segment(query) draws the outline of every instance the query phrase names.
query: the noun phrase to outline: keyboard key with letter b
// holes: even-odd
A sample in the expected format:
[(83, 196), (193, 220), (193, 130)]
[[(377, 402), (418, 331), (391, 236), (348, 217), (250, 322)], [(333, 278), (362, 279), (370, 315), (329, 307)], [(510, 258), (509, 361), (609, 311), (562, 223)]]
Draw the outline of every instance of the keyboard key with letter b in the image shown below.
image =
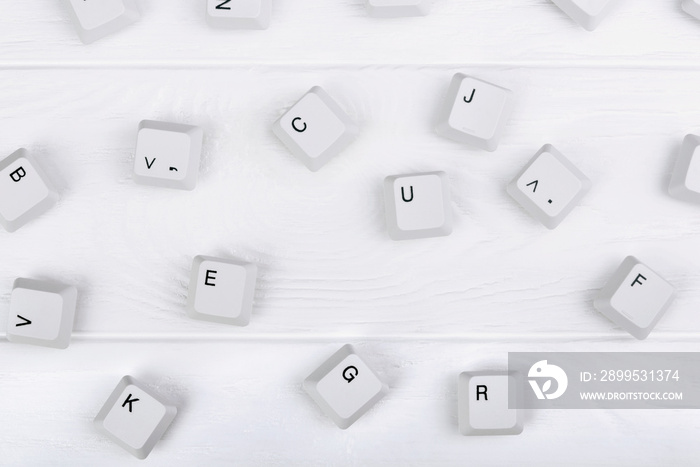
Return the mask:
[(512, 91), (473, 77), (458, 73), (453, 78), (447, 93), (447, 97), (436, 128), (437, 133), (442, 136), (492, 152), (496, 150), (502, 134), (513, 108)]
[(683, 0), (682, 7), (685, 12), (696, 18), (700, 20), (700, 0)]
[(191, 274), (187, 307), (187, 313), (191, 318), (220, 323), (241, 326), (246, 326), (250, 321), (252, 311), (256, 280), (257, 269), (255, 265), (233, 260), (222, 259), (205, 256), (196, 256), (193, 262)]
[(140, 184), (187, 190), (193, 190), (197, 183), (203, 138), (203, 131), (199, 127), (181, 124), (145, 120), (140, 123), (138, 132), (134, 164), (134, 180)]
[(66, 0), (80, 39), (85, 44), (91, 43), (106, 36), (114, 33), (137, 21), (140, 17), (135, 0)]
[(385, 209), (388, 232), (391, 238), (395, 240), (401, 240), (445, 236), (452, 232), (452, 217), (451, 200), (447, 175), (443, 172), (431, 172), (429, 173), (399, 175), (387, 177), (384, 182)]
[(668, 309), (675, 295), (675, 288), (647, 266), (632, 256), (628, 256), (623, 262), (594, 300), (594, 305), (596, 309), (609, 319), (638, 339), (645, 339)]
[(589, 31), (595, 30), (607, 15), (612, 11), (620, 0), (552, 0), (556, 5), (575, 21), (585, 29)]
[(74, 321), (77, 299), (77, 291), (74, 287), (54, 282), (17, 278), (14, 283), (10, 301), (10, 308), (7, 335), (8, 341), (62, 349), (68, 348), (70, 342)]
[(352, 142), (358, 134), (358, 127), (334, 100), (321, 87), (314, 87), (277, 120), (273, 126), (273, 132), (282, 141), (292, 154), (298, 158), (312, 171), (317, 171)]
[(220, 28), (247, 29), (267, 29), (270, 23), (272, 8), (272, 0), (207, 0), (207, 21), (210, 26)]
[(363, 361), (355, 352), (351, 345), (345, 345), (327, 360), (303, 382), (303, 386), (305, 390), (329, 417), (342, 429), (347, 429), (388, 393), (388, 388)]
[(590, 189), (591, 181), (552, 145), (545, 145), (530, 161), (507, 187), (507, 192), (528, 212), (548, 228), (555, 229), (575, 207)]
[(121, 447), (139, 459), (145, 459), (150, 453), (174, 419), (177, 413), (177, 408), (161, 401), (155, 394), (148, 390), (140, 383), (130, 376), (124, 376), (119, 383), (95, 418), (94, 422), (98, 430), (106, 435)]
[(428, 14), (433, 0), (367, 0), (367, 11), (370, 16), (379, 17), (395, 17), (418, 16), (424, 16)]
[(50, 209), (55, 205), (58, 196), (49, 183), (44, 173), (25, 149), (19, 149), (0, 162), (0, 224), (9, 232), (13, 232)]
[(700, 203), (700, 136), (692, 135), (687, 135), (682, 144), (681, 151), (676, 163), (669, 187), (669, 193), (676, 198), (692, 202)]
[(464, 435), (516, 435), (521, 433), (523, 429), (523, 423), (522, 410), (518, 408), (509, 408), (509, 387), (517, 387), (517, 374), (513, 373), (480, 371), (482, 372), (464, 372), (459, 375), (458, 386), (458, 418), (460, 432)]

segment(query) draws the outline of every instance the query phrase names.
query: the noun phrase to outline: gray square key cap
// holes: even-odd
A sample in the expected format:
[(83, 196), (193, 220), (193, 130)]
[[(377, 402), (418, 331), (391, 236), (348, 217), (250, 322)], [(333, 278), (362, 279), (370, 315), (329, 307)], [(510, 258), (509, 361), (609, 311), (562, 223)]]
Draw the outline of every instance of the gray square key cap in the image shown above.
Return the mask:
[(513, 435), (520, 434), (523, 429), (522, 410), (518, 408), (509, 408), (509, 387), (517, 387), (518, 377), (516, 373), (480, 371), (482, 372), (464, 372), (459, 375), (458, 386), (458, 418), (460, 432), (464, 435)]
[(0, 161), (0, 223), (8, 232), (13, 232), (25, 224), (39, 216), (54, 206), (58, 198), (41, 169), (25, 149), (19, 149), (9, 156)]
[(108, 35), (112, 34), (137, 21), (140, 17), (136, 0), (65, 0), (81, 41), (86, 44), (91, 43)]
[(249, 323), (252, 311), (256, 280), (257, 269), (255, 265), (235, 260), (217, 258), (205, 256), (196, 256), (193, 262), (191, 273), (187, 309), (187, 313), (191, 318), (220, 323), (241, 326), (245, 326)]
[(497, 149), (501, 136), (513, 109), (513, 99), (511, 91), (491, 83), (466, 75), (458, 73), (452, 79), (439, 119), (436, 132), (442, 136), (492, 152)]
[(342, 429), (348, 428), (388, 393), (388, 388), (355, 352), (351, 345), (345, 345), (327, 360), (304, 381), (303, 388), (330, 418)]
[(273, 126), (273, 132), (282, 141), (289, 151), (305, 164), (310, 171), (317, 171), (343, 150), (354, 140), (358, 133), (358, 128), (337, 102), (330, 97), (323, 89), (317, 86), (313, 88), (308, 92), (276, 121)]
[(124, 376), (99, 412), (94, 421), (96, 428), (110, 438), (121, 447), (139, 459), (145, 459), (150, 453), (174, 419), (177, 413), (177, 408), (166, 404), (154, 393), (130, 376)]
[(597, 310), (638, 339), (645, 339), (664, 314), (670, 305), (675, 295), (675, 288), (659, 275), (633, 256), (628, 256), (623, 262), (594, 300), (594, 305)]
[(152, 121), (145, 120), (140, 123), (138, 132), (134, 165), (134, 180), (141, 184), (188, 190), (193, 190), (197, 182), (203, 139), (203, 131), (199, 127), (175, 123)]
[(591, 187), (591, 181), (552, 145), (544, 145), (507, 187), (507, 192), (528, 212), (548, 228), (554, 230), (578, 204)]
[(412, 174), (391, 176), (386, 178), (384, 184), (385, 208), (387, 226), (390, 237), (395, 240), (401, 240), (445, 236), (452, 232), (452, 221), (451, 202), (448, 177), (444, 172), (432, 172), (428, 173)]
[(206, 16), (207, 21), (210, 26), (218, 28), (249, 29), (267, 29), (270, 23), (272, 8), (272, 0), (206, 0), (207, 7)]
[(691, 202), (700, 203), (700, 136), (690, 134), (686, 136), (682, 144), (681, 148), (669, 186), (669, 193), (676, 198)]
[(7, 336), (9, 341), (63, 349), (67, 348), (70, 342), (74, 321), (77, 297), (77, 291), (74, 287), (54, 282), (26, 279), (20, 278), (15, 280), (10, 301), (10, 309)]

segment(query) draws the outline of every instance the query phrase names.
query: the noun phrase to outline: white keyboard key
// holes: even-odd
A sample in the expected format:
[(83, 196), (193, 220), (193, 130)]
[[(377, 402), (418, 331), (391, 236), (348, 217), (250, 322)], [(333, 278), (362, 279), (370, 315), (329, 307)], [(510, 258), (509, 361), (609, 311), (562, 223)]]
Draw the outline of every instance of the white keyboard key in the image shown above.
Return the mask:
[(507, 187), (507, 192), (529, 213), (550, 229), (556, 228), (581, 200), (590, 189), (592, 182), (582, 173), (552, 145), (545, 145), (530, 161)]
[(98, 430), (105, 434), (121, 447), (139, 459), (145, 459), (150, 453), (174, 419), (177, 413), (177, 408), (162, 402), (159, 398), (131, 376), (124, 376), (119, 383), (95, 418), (94, 422)]
[(645, 339), (664, 314), (675, 296), (675, 291), (672, 285), (634, 257), (628, 256), (600, 292), (594, 302), (595, 308), (612, 321), (638, 339)]
[(191, 318), (220, 323), (242, 326), (246, 326), (250, 320), (252, 311), (256, 280), (257, 269), (255, 265), (233, 260), (215, 258), (206, 256), (196, 256), (193, 262), (189, 290), (187, 313)]
[(619, 0), (552, 0), (557, 6), (586, 30), (591, 31), (595, 30), (606, 16), (610, 13), (619, 2)]
[(399, 175), (387, 177), (384, 182), (385, 208), (388, 232), (392, 239), (399, 240), (446, 236), (452, 232), (452, 215), (451, 202), (448, 178), (444, 172), (432, 172), (428, 173)]
[(523, 431), (523, 421), (522, 410), (517, 408), (509, 408), (509, 383), (514, 387), (518, 387), (517, 374), (502, 372), (483, 372), (465, 372), (460, 374), (458, 384), (458, 419), (460, 432), (464, 435), (517, 435)]
[(453, 77), (436, 129), (437, 133), (442, 136), (492, 152), (497, 149), (503, 131), (512, 112), (513, 106), (512, 92), (504, 88), (464, 74), (458, 73)]
[(197, 183), (203, 138), (203, 131), (199, 127), (174, 123), (151, 121), (145, 120), (140, 123), (137, 139), (134, 167), (134, 180), (140, 184), (187, 190), (193, 190)]
[(209, 25), (213, 27), (223, 28), (246, 29), (267, 29), (270, 23), (272, 10), (272, 0), (207, 0), (207, 20)]
[(11, 296), (7, 337), (10, 342), (29, 344), (62, 349), (69, 347), (74, 321), (77, 298), (77, 291), (74, 287), (53, 282), (35, 280), (19, 278), (15, 280)]
[(66, 0), (78, 34), (83, 43), (88, 44), (118, 31), (135, 22), (141, 17), (134, 0)]
[(358, 127), (333, 99), (321, 87), (314, 87), (278, 119), (273, 126), (273, 132), (295, 156), (299, 158), (311, 171), (317, 171), (331, 159), (343, 150), (354, 140), (358, 133)]
[(431, 8), (432, 0), (367, 0), (367, 11), (370, 16), (379, 17), (395, 17), (418, 16), (424, 16), (428, 14)]
[(9, 232), (13, 232), (45, 212), (55, 205), (58, 196), (49, 183), (43, 172), (33, 159), (29, 155), (25, 149), (19, 149), (0, 162), (0, 224)]
[(670, 194), (675, 197), (684, 200), (694, 202), (700, 202), (700, 136), (692, 135), (687, 135), (682, 144), (681, 151), (676, 163), (669, 187)]
[(342, 429), (348, 428), (388, 393), (388, 387), (383, 383), (355, 352), (351, 345), (345, 345), (325, 362), (304, 381), (303, 386), (305, 390), (324, 412), (328, 416)]
[(694, 17), (700, 20), (700, 0), (684, 0), (682, 4), (683, 10)]

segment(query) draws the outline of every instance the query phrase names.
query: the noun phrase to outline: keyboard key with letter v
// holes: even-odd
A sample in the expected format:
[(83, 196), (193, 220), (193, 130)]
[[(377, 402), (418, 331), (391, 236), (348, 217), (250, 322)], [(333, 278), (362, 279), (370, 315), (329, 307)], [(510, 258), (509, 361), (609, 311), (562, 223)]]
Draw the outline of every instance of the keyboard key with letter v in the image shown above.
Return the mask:
[(187, 190), (193, 190), (197, 183), (203, 138), (203, 131), (199, 127), (175, 123), (153, 121), (145, 120), (140, 123), (138, 132), (134, 164), (134, 180), (140, 184)]
[(7, 333), (7, 337), (10, 342), (31, 344), (41, 346), (64, 349), (69, 346), (74, 323), (77, 298), (77, 291), (75, 287), (48, 281), (19, 278), (15, 280), (10, 301), (10, 312)]

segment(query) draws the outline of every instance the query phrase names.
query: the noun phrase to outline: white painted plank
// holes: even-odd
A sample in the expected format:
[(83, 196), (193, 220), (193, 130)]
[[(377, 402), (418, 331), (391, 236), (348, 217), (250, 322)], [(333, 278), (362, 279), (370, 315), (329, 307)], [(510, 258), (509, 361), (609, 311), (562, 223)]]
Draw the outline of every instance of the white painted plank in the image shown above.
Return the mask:
[[(0, 320), (6, 319), (11, 283), (16, 276), (51, 277), (75, 284), (80, 292), (76, 331), (110, 333), (207, 332), (252, 336), (276, 333), (287, 335), (455, 335), (488, 332), (525, 335), (557, 333), (626, 336), (592, 308), (592, 298), (625, 256), (634, 253), (679, 288), (678, 298), (657, 329), (667, 332), (699, 332), (700, 324), (694, 305), (700, 300), (700, 272), (696, 253), (700, 240), (697, 206), (675, 201), (665, 191), (683, 135), (700, 129), (699, 71), (459, 68), (515, 90), (516, 108), (500, 149), (492, 155), (441, 139), (432, 131), (434, 117), (454, 68), (297, 68), (260, 66), (252, 69), (218, 68), (207, 70), (111, 70), (93, 69), (4, 71), (0, 89), (0, 123), (3, 154), (25, 145), (48, 168), (61, 190), (62, 202), (47, 215), (13, 234), (0, 232)], [(361, 124), (361, 137), (344, 153), (317, 173), (308, 172), (271, 134), (271, 123), (310, 86), (322, 84)], [(136, 127), (144, 117), (203, 125), (207, 134), (199, 187), (191, 193), (135, 185), (130, 178)], [(184, 312), (191, 259), (198, 254), (235, 256), (260, 264), (260, 275), (252, 324), (244, 329), (191, 321)], [(549, 232), (532, 219), (507, 196), (504, 186), (543, 143), (553, 143), (593, 180), (593, 191), (557, 230)], [(450, 176), (456, 222), (451, 237), (393, 243), (385, 232), (381, 183), (386, 175), (444, 169)]]
[(214, 30), (205, 25), (203, 1), (143, 0), (139, 2), (143, 17), (139, 23), (115, 35), (88, 46), (80, 44), (62, 0), (36, 0), (29, 2), (4, 1), (0, 7), (0, 63), (71, 62), (114, 64), (123, 61), (151, 64), (191, 61), (220, 61), (244, 63), (357, 63), (361, 64), (438, 63), (553, 63), (561, 65), (586, 62), (601, 62), (613, 66), (642, 62), (653, 64), (697, 67), (700, 59), (700, 23), (681, 10), (680, 1), (628, 0), (615, 10), (595, 32), (589, 33), (576, 24), (548, 0), (437, 0), (429, 17), (389, 19), (367, 17), (363, 0), (274, 0), (271, 29), (263, 31), (238, 31)]
[[(300, 382), (328, 356), (345, 342), (313, 342), (241, 343), (222, 341), (195, 341), (191, 342), (143, 341), (96, 342), (82, 339), (66, 351), (0, 343), (0, 411), (5, 422), (0, 425), (0, 453), (3, 465), (91, 465), (112, 466), (141, 464), (94, 430), (91, 421), (123, 374), (132, 374), (180, 408), (177, 418), (146, 462), (156, 465), (224, 465), (267, 466), (310, 465), (512, 465), (516, 458), (518, 465), (694, 465), (700, 453), (700, 446), (695, 440), (700, 424), (695, 410), (571, 410), (527, 411), (523, 435), (495, 437), (465, 437), (458, 434), (456, 414), (456, 381), (460, 371), (504, 368), (508, 351), (635, 351), (640, 346), (589, 341), (518, 344), (496, 340), (467, 342), (377, 341), (354, 342), (358, 351), (390, 386), (389, 395), (347, 431), (339, 430), (302, 391)], [(643, 344), (645, 351), (698, 351), (694, 340)]]

